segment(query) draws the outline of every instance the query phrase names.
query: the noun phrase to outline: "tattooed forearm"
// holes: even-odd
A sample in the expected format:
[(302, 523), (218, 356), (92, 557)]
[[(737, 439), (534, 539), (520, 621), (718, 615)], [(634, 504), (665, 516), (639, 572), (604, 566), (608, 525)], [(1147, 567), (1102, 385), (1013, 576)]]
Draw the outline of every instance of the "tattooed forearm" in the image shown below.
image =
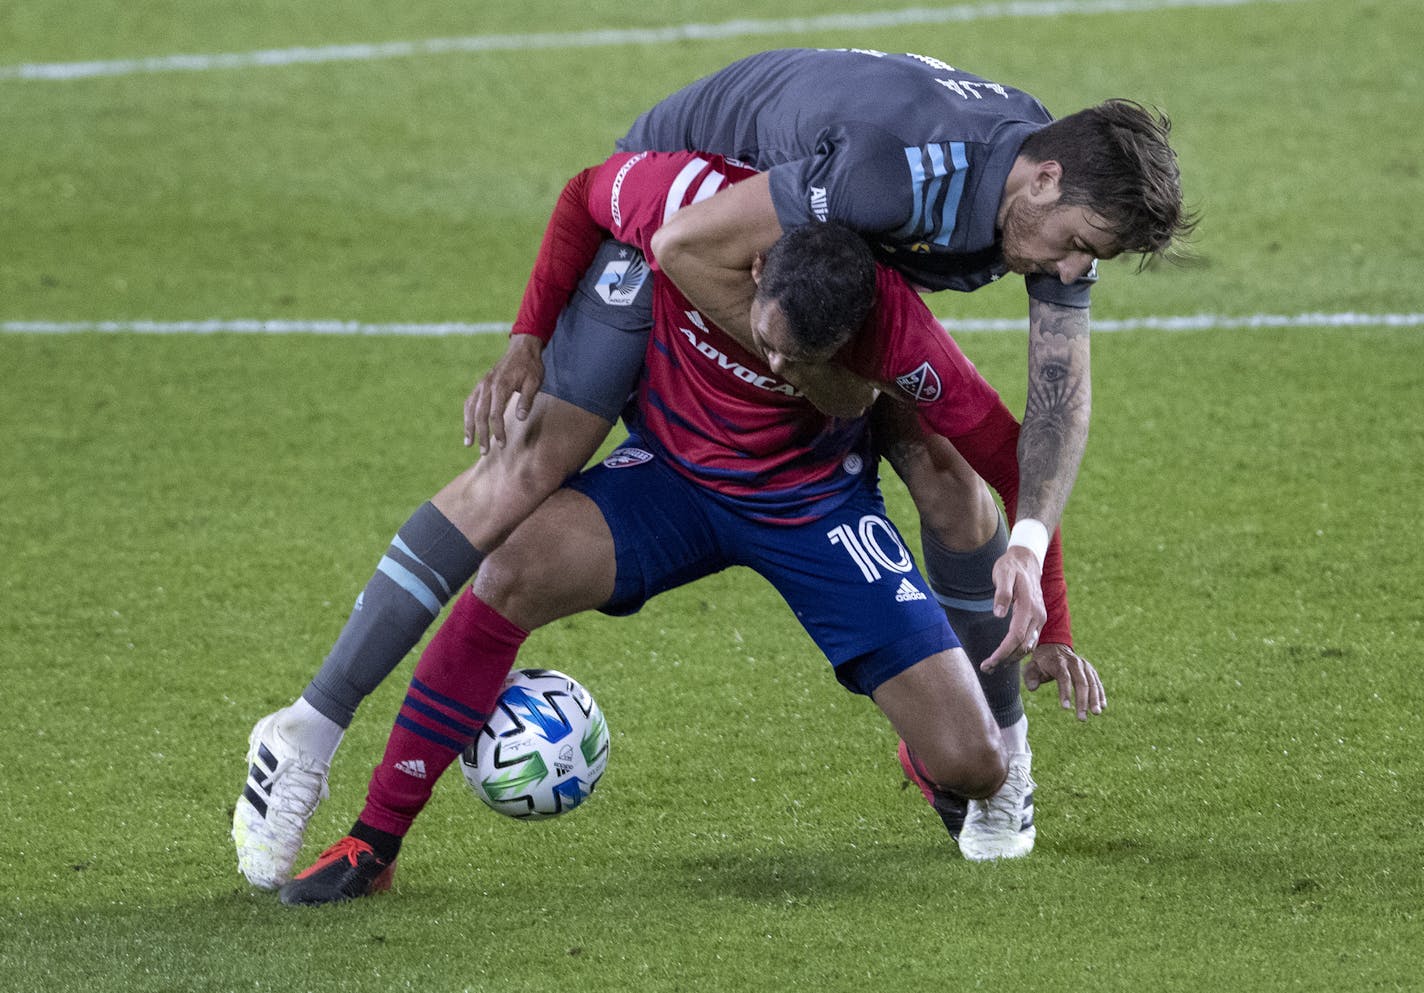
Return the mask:
[(1020, 472), (1018, 516), (1036, 518), (1052, 529), (1058, 524), (1071, 491), (1086, 444), (1091, 406), (1089, 347), (1089, 311), (1031, 300), (1027, 402), (1018, 449)]

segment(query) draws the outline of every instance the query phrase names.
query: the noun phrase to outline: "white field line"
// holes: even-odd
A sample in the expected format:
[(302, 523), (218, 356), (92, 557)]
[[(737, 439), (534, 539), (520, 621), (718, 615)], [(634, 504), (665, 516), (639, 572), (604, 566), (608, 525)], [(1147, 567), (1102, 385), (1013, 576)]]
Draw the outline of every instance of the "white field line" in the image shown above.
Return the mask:
[(1181, 8), (1237, 7), (1260, 3), (1289, 3), (1297, 0), (1016, 0), (937, 7), (913, 7), (895, 11), (835, 14), (786, 19), (740, 19), (712, 24), (690, 23), (659, 28), (485, 35), (376, 43), (284, 48), (234, 53), (184, 54), (101, 61), (34, 63), (0, 66), (0, 79), (62, 81), (96, 77), (273, 67), (334, 62), (356, 62), (459, 53), (589, 48), (715, 40), (772, 35), (794, 35), (830, 31), (861, 31), (884, 28), (950, 24), (994, 19), (1147, 12)]
[[(260, 334), (277, 335), (296, 334), (360, 336), (447, 336), (509, 333), (508, 322), (372, 323), (332, 320), (213, 320), (189, 321), (0, 321), (0, 334), (150, 334), (157, 335)], [(1325, 313), (1232, 315), (1206, 314), (1092, 320), (1092, 330), (1099, 333), (1137, 331), (1178, 332), (1221, 330), (1315, 329), (1322, 328), (1424, 328), (1424, 313)], [(1026, 331), (1025, 319), (940, 319), (949, 333)]]

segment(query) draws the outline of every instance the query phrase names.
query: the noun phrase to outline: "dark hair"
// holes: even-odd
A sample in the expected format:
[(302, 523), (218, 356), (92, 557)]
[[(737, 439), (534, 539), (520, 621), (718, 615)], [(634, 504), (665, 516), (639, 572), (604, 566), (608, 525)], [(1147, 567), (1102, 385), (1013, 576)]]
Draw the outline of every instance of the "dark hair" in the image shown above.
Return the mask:
[(1106, 219), (1109, 232), (1121, 250), (1143, 254), (1145, 263), (1151, 256), (1166, 256), (1175, 241), (1189, 234), (1199, 219), (1183, 207), (1178, 160), (1168, 141), (1171, 125), (1167, 115), (1130, 100), (1113, 99), (1053, 122), (1028, 137), (1020, 153), (1035, 162), (1056, 161), (1062, 166), (1060, 205), (1083, 205)]
[(875, 263), (869, 247), (859, 235), (841, 224), (829, 222), (800, 225), (785, 233), (766, 254), (757, 291), (758, 296), (777, 303), (795, 340), (807, 353), (826, 353), (838, 349), (863, 325), (874, 303), (876, 283)]

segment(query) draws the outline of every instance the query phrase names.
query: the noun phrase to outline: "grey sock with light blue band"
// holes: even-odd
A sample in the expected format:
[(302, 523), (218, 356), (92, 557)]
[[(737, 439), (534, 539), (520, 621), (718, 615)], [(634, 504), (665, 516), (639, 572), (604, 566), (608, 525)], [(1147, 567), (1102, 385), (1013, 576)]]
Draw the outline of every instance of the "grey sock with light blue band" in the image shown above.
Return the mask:
[(302, 695), (314, 708), (342, 727), (348, 727), (360, 702), (380, 684), (418, 642), (452, 596), (474, 575), (484, 557), (432, 503), (426, 502), (401, 527), (360, 596), (333, 649)]
[(1016, 724), (1024, 714), (1019, 688), (1020, 662), (1002, 662), (991, 674), (979, 671), (979, 664), (995, 650), (1008, 634), (1010, 617), (998, 618), (993, 615), (994, 585), (992, 575), (994, 564), (1007, 548), (1008, 534), (1006, 523), (1001, 515), (996, 533), (990, 541), (974, 551), (962, 553), (945, 548), (927, 530), (922, 536), (924, 571), (936, 597), (975, 668), (982, 689), (999, 727), (1004, 728)]

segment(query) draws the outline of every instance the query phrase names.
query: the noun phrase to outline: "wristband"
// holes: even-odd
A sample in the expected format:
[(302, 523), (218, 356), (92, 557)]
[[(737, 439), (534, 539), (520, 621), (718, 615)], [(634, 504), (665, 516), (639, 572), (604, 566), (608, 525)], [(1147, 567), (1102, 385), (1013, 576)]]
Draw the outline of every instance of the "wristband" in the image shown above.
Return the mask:
[(1018, 546), (1027, 548), (1037, 556), (1041, 568), (1045, 561), (1050, 538), (1048, 530), (1041, 521), (1031, 518), (1024, 518), (1015, 522), (1009, 536), (1008, 547)]

